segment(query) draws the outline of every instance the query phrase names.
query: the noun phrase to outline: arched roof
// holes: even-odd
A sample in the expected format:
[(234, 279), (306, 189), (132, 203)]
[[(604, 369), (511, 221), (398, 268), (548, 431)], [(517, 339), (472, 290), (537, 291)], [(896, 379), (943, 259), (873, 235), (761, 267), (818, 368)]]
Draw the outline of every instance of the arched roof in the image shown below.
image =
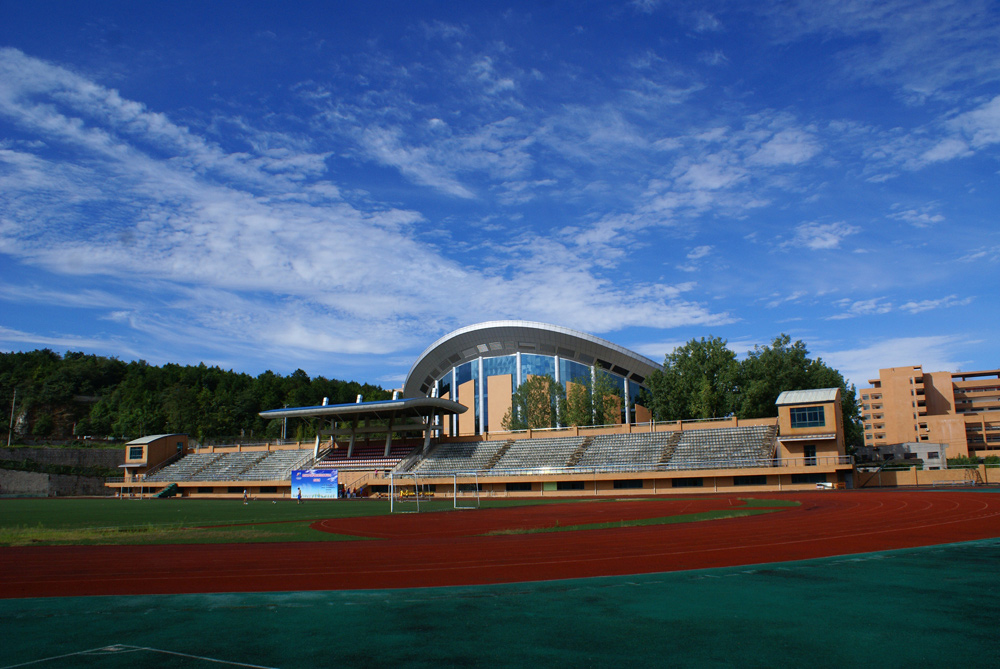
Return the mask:
[(594, 365), (639, 383), (644, 383), (649, 374), (663, 367), (653, 361), (614, 343), (592, 335), (556, 325), (518, 320), (501, 320), (481, 323), (460, 328), (431, 344), (419, 357), (410, 369), (403, 387), (403, 397), (426, 396), (434, 380), (456, 366), (478, 358), (511, 355), (516, 352), (556, 356), (590, 366)]
[(468, 408), (454, 401), (436, 398), (418, 397), (417, 398), (375, 401), (345, 404), (288, 408), (269, 410), (258, 412), (261, 417), (269, 419), (278, 419), (292, 417), (319, 417), (348, 422), (367, 419), (382, 420), (408, 418), (424, 418), (437, 412), (437, 414), (464, 413)]

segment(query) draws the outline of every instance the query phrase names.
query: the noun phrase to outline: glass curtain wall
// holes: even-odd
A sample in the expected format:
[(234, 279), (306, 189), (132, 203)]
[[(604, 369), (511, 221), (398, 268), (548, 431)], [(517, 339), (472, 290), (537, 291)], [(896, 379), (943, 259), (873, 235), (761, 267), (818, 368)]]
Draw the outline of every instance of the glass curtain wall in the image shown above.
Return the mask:
[[(569, 381), (591, 387), (592, 368), (577, 361), (558, 359), (558, 375), (556, 369), (556, 360), (555, 356), (521, 353), (521, 378), (517, 379), (517, 359), (515, 355), (482, 358), (483, 379), (479, 375), (479, 359), (455, 367), (455, 384), (452, 388), (452, 374), (450, 370), (438, 381), (438, 397), (450, 392), (451, 399), (458, 401), (458, 389), (464, 382), (474, 381), (474, 401), (471, 409), (475, 414), (476, 433), (480, 433), (480, 426), (489, 424), (488, 407), (488, 384), (485, 380), (492, 376), (507, 375), (512, 377), (514, 390), (530, 376), (541, 376), (548, 375), (559, 380), (564, 389)], [(648, 390), (640, 385), (602, 369), (597, 369), (595, 374), (600, 374), (612, 387), (616, 388), (622, 399), (626, 397), (625, 384), (628, 384), (628, 406), (623, 406), (621, 418), (622, 422), (635, 422), (635, 403), (649, 407)]]
[[(495, 376), (508, 375), (511, 377), (512, 389), (516, 389), (517, 384), (516, 379), (516, 356), (510, 355), (483, 359), (483, 370), (484, 380), (481, 384), (483, 391), (483, 400), (482, 404), (484, 413), (482, 425), (490, 425), (489, 406), (489, 385), (487, 381), (490, 377)], [(499, 419), (502, 420), (504, 416), (500, 416)], [(477, 422), (477, 428), (480, 423)]]

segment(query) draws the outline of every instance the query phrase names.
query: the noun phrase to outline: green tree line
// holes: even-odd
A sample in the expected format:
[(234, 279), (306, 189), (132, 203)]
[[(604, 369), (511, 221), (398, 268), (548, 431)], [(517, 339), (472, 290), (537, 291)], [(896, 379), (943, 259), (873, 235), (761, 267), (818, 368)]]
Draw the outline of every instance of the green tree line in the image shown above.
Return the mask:
[[(359, 393), (367, 400), (387, 399), (391, 393), (377, 386), (307, 375), (301, 368), (286, 377), (268, 370), (257, 376), (224, 370), (214, 366), (151, 365), (142, 360), (130, 362), (78, 352), (58, 353), (45, 349), (26, 352), (0, 353), (0, 397), (5, 402), (0, 413), (1, 434), (8, 435), (15, 389), (14, 430), (15, 437), (41, 439), (79, 439), (86, 436), (129, 440), (144, 435), (163, 433), (185, 433), (202, 442), (244, 438), (275, 438), (280, 436), (281, 421), (265, 421), (257, 412), (288, 406), (318, 406), (326, 396), (331, 404), (354, 402)], [(304, 420), (289, 424), (289, 438), (310, 438), (312, 425)]]
[[(846, 446), (852, 450), (863, 443), (863, 432), (855, 386), (847, 384), (841, 373), (818, 358), (810, 358), (805, 344), (782, 333), (768, 346), (757, 346), (741, 361), (723, 339), (715, 337), (693, 339), (665, 356), (663, 371), (655, 372), (646, 380), (650, 391), (637, 401), (650, 409), (655, 420), (666, 421), (714, 418), (734, 415), (743, 419), (777, 417), (775, 402), (782, 391), (828, 388), (840, 388)], [(594, 425), (614, 422), (622, 402), (618, 388), (599, 372), (596, 376), (598, 388), (591, 388), (584, 384), (572, 384), (567, 391), (550, 376), (538, 376), (529, 379), (514, 392), (511, 409), (502, 420), (504, 429), (536, 429), (564, 425)]]
[(719, 417), (731, 415), (746, 419), (778, 416), (775, 402), (782, 391), (828, 388), (840, 388), (846, 446), (852, 449), (863, 444), (863, 432), (855, 385), (847, 384), (841, 373), (818, 358), (810, 358), (806, 345), (801, 341), (792, 342), (787, 334), (775, 337), (770, 346), (757, 346), (740, 361), (724, 339), (714, 337), (693, 339), (666, 355), (663, 372), (654, 372), (647, 380), (652, 396), (652, 412), (656, 420), (676, 420)]

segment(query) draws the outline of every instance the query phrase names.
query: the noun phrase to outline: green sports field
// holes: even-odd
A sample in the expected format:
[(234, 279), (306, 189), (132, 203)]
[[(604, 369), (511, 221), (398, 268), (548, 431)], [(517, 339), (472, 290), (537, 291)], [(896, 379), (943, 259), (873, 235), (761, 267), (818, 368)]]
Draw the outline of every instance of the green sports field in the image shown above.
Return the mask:
[[(318, 519), (384, 515), (389, 513), (389, 501), (369, 500), (313, 500), (300, 504), (290, 501), (254, 501), (244, 504), (242, 500), (174, 499), (16, 499), (0, 500), (0, 545), (210, 543), (237, 543), (279, 541), (333, 541), (353, 539), (310, 529), (309, 524)], [(452, 509), (452, 501), (421, 502), (421, 511), (433, 512)], [(493, 500), (483, 505), (493, 507), (541, 503), (548, 500), (521, 501)]]
[[(311, 500), (305, 503), (260, 501), (165, 499), (126, 500), (118, 499), (0, 499), (0, 546), (33, 545), (51, 545), (207, 543), (247, 543), (289, 541), (349, 541), (359, 537), (333, 534), (312, 529), (309, 524), (322, 519), (387, 515), (391, 511), (387, 500)], [(710, 512), (636, 521), (635, 525), (665, 524), (679, 522), (697, 522), (719, 518), (770, 512), (774, 509), (748, 508), (740, 511)], [(566, 499), (524, 498), (482, 501), (482, 508), (498, 508), (556, 503), (568, 503)], [(454, 509), (451, 500), (421, 501), (421, 513), (445, 512)], [(533, 531), (558, 531), (600, 529), (601, 524), (583, 527), (559, 527)], [(787, 501), (769, 501), (770, 507), (796, 503)], [(762, 506), (762, 500), (746, 500), (749, 507)], [(576, 500), (580, 503), (594, 503), (589, 500)]]
[[(842, 557), (695, 571), (498, 585), (380, 590), (0, 599), (0, 667), (313, 667), (345, 664), (411, 667), (601, 667), (644, 666), (711, 667), (940, 667), (994, 667), (1000, 665), (1000, 650), (992, 622), (1000, 617), (1000, 538)], [(0, 500), (0, 531), (71, 532), (102, 529), (129, 540), (145, 528), (167, 532), (224, 531), (246, 527), (296, 527), (303, 540), (323, 540), (307, 526), (315, 519), (388, 513), (388, 503), (330, 501), (301, 504), (218, 500), (56, 500)], [(78, 537), (73, 543), (108, 542)]]
[(997, 667), (1000, 653), (993, 622), (1000, 616), (1000, 540), (989, 541), (741, 568), (511, 585), (407, 590), (0, 600), (0, 628), (5, 633), (0, 667), (22, 666), (83, 668), (264, 666), (271, 667), (369, 666), (410, 667), (860, 667)]

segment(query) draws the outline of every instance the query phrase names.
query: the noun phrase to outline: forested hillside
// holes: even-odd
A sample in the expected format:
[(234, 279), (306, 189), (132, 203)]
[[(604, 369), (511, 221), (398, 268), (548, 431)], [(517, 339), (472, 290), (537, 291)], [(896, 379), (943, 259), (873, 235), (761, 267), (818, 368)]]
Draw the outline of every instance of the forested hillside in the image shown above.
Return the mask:
[[(75, 352), (62, 355), (47, 349), (28, 352), (0, 353), (0, 428), (4, 437), (8, 434), (14, 391), (14, 438), (65, 440), (85, 437), (130, 439), (149, 434), (183, 432), (202, 442), (279, 437), (281, 422), (261, 419), (257, 412), (281, 407), (319, 405), (326, 396), (332, 404), (354, 402), (359, 393), (367, 400), (386, 399), (392, 393), (376, 386), (310, 376), (301, 369), (286, 377), (267, 370), (257, 377), (213, 367), (169, 364), (159, 367), (142, 361), (132, 362)], [(308, 423), (290, 424), (288, 438), (307, 437)]]

